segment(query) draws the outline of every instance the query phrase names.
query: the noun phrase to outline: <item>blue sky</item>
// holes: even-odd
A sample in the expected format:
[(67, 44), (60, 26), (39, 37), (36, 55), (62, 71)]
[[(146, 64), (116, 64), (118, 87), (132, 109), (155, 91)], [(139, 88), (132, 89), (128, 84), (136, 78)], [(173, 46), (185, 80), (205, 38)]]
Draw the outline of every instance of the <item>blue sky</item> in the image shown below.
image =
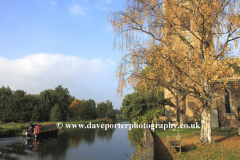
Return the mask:
[[(124, 10), (124, 5), (127, 0), (63, 0), (23, 0), (19, 1), (13, 0), (0, 0), (0, 76), (1, 74), (0, 84), (4, 86), (9, 86), (12, 90), (21, 89), (27, 92), (27, 94), (37, 94), (46, 89), (53, 89), (60, 84), (69, 89), (70, 94), (79, 99), (94, 99), (97, 103), (108, 100), (112, 101), (115, 109), (120, 109), (122, 98), (117, 97), (116, 89), (118, 80), (114, 78), (114, 74), (117, 69), (117, 64), (121, 59), (121, 51), (117, 50), (113, 51), (114, 35), (110, 25), (107, 22), (106, 17), (111, 10), (115, 11)], [(124, 92), (124, 95), (133, 91), (134, 90)]]

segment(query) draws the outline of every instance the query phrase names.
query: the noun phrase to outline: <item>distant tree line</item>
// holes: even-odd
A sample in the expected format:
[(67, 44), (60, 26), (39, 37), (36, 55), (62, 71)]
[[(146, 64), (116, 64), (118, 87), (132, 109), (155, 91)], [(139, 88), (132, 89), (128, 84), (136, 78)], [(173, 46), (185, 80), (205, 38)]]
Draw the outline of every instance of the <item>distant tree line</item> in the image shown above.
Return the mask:
[(84, 100), (75, 99), (71, 104), (70, 107), (70, 117), (80, 117), (83, 119), (88, 119), (105, 118), (110, 118), (113, 120), (117, 119), (116, 118), (116, 114), (113, 108), (112, 101), (111, 103), (109, 99), (105, 102), (98, 103), (96, 108), (96, 104), (95, 101), (91, 99), (87, 100), (82, 99)]
[(63, 88), (61, 84), (54, 89), (48, 89), (43, 91), (38, 94), (27, 94), (22, 90), (11, 91), (10, 87), (6, 87), (2, 86), (0, 89), (0, 121), (9, 122), (23, 122), (36, 121), (40, 122), (49, 121), (65, 121), (69, 118), (79, 117), (82, 119), (86, 119), (107, 118), (116, 119), (116, 115), (113, 109), (112, 103), (108, 99), (106, 102), (102, 102), (96, 105), (95, 101), (91, 99), (87, 100), (79, 100), (69, 94), (68, 88)]

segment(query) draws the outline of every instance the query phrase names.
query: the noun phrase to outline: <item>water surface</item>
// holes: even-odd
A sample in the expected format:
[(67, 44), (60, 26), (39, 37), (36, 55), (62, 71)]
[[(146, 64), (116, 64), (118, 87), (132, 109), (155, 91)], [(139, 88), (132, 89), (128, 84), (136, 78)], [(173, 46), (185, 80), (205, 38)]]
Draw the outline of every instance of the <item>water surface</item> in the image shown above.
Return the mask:
[[(0, 159), (19, 160), (30, 160), (37, 159), (41, 160), (45, 159), (50, 160), (54, 159), (58, 160), (72, 160), (76, 159), (87, 160), (129, 160), (132, 154), (134, 154), (135, 149), (128, 138), (128, 128), (117, 128), (115, 129), (110, 129), (106, 130), (102, 129), (65, 129), (63, 133), (56, 138), (52, 138), (43, 140), (35, 141), (31, 139), (27, 140), (20, 137), (8, 138), (0, 138)], [(122, 124), (129, 124), (129, 122), (122, 122)]]

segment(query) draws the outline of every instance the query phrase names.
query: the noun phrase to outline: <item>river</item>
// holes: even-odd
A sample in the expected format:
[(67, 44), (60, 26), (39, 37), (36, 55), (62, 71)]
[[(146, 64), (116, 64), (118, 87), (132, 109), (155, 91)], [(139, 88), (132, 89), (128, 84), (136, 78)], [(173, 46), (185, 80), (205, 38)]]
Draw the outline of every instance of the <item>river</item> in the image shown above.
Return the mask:
[[(129, 132), (128, 128), (116, 128), (107, 130), (103, 129), (64, 129), (63, 133), (59, 134), (57, 138), (52, 138), (38, 141), (34, 141), (30, 139), (27, 140), (21, 137), (21, 136), (9, 138), (0, 138), (0, 159), (13, 160), (39, 160), (46, 160), (80, 160), (78, 159), (85, 160), (129, 160), (132, 154), (134, 154), (135, 148), (133, 143), (129, 139)], [(129, 124), (129, 122), (120, 122), (123, 124)]]

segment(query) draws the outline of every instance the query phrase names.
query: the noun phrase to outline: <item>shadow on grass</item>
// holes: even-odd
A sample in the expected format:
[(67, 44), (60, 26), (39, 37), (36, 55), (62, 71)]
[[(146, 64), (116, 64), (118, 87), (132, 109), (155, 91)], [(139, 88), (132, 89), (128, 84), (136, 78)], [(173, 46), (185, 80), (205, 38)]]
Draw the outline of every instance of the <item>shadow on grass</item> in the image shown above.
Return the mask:
[[(186, 145), (181, 147), (181, 151), (186, 153), (187, 152), (191, 151), (192, 150), (196, 150), (197, 148), (198, 147), (194, 144), (189, 144), (191, 145)], [(178, 149), (178, 151), (179, 151), (179, 150)]]
[(225, 136), (219, 139), (213, 141), (217, 142), (221, 142), (226, 140), (236, 135), (237, 134), (228, 134), (226, 135), (225, 133)]
[(153, 132), (154, 144), (154, 154), (155, 152), (154, 159), (157, 160), (173, 160), (173, 158), (169, 152), (168, 148), (166, 147), (162, 141), (155, 132), (154, 134)]

